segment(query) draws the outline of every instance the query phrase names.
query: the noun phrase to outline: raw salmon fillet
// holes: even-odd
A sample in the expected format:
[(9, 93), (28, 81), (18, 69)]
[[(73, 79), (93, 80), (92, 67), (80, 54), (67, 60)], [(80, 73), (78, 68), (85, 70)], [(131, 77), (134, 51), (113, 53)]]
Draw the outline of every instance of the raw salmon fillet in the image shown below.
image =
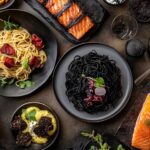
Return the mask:
[(132, 139), (132, 146), (139, 149), (144, 150), (150, 150), (150, 94), (148, 94), (144, 104), (143, 103), (143, 107), (138, 117), (135, 127)]
[(81, 11), (79, 7), (76, 3), (74, 3), (64, 12), (63, 13), (58, 19), (59, 23), (66, 27), (74, 20), (80, 16), (81, 15)]
[(67, 31), (75, 37), (75, 38), (79, 40), (80, 39), (94, 26), (94, 24), (91, 19), (87, 16), (85, 16), (80, 22), (71, 27), (71, 28)]
[(60, 12), (63, 8), (69, 1), (70, 0), (48, 0), (47, 5), (46, 3), (46, 7), (51, 14), (55, 15)]

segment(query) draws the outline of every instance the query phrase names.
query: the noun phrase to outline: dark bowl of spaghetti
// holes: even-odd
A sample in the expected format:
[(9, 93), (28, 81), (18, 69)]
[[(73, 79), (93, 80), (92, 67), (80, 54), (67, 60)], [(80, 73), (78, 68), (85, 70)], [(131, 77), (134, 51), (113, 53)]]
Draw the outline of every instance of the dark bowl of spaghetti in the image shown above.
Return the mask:
[(14, 9), (10, 9), (8, 10), (4, 10), (0, 12), (0, 29), (1, 27), (0, 34), (0, 95), (8, 97), (19, 97), (28, 95), (34, 92), (44, 85), (49, 78), (52, 74), (55, 64), (57, 57), (57, 42), (55, 38), (47, 26), (37, 18), (33, 15), (25, 11)]
[(54, 79), (54, 90), (57, 97), (60, 103), (69, 113), (82, 120), (89, 122), (99, 122), (110, 119), (116, 115), (124, 108), (128, 101), (132, 90), (133, 83), (132, 74), (130, 68), (127, 63), (120, 55), (117, 51), (112, 48), (108, 46), (96, 43), (86, 43), (77, 46), (73, 48), (68, 52), (65, 55), (60, 61), (57, 66), (55, 70)]

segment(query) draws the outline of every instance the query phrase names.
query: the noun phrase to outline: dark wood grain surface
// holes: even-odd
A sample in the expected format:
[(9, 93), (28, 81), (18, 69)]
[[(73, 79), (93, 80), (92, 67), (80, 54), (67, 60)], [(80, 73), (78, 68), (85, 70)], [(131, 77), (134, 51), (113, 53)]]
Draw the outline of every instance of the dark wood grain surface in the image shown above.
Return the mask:
[[(54, 94), (52, 84), (52, 79), (50, 78), (45, 85), (36, 92), (26, 97), (18, 98), (10, 98), (0, 97), (0, 144), (7, 150), (15, 150), (15, 141), (16, 140), (12, 141), (13, 137), (9, 128), (9, 122), (12, 115), (15, 109), (22, 104), (26, 102), (32, 101), (36, 101), (41, 102), (47, 104), (53, 108), (59, 116), (61, 124), (61, 131), (60, 135), (53, 148), (49, 148), (52, 150), (62, 150), (67, 147), (71, 146), (74, 141), (78, 136), (81, 130), (94, 129), (100, 131), (104, 131), (115, 134), (127, 112), (133, 103), (133, 95), (131, 98), (127, 106), (119, 115), (112, 119), (103, 123), (94, 124), (90, 124), (82, 122), (71, 116), (63, 110), (57, 101)], [(100, 30), (89, 42), (98, 42), (109, 45), (115, 48), (119, 51), (121, 55), (125, 57), (129, 63), (132, 69), (134, 78), (138, 77), (142, 73), (149, 68), (150, 60), (146, 52), (145, 56), (143, 58), (135, 59), (127, 57), (124, 50), (126, 41), (120, 40), (113, 36), (110, 30), (110, 25), (113, 19), (116, 15), (128, 13), (128, 3), (118, 7), (116, 6), (110, 6), (104, 3), (103, 0), (98, 0), (109, 12), (111, 16), (109, 18), (103, 25)], [(22, 0), (17, 0), (17, 1), (13, 8), (18, 8), (30, 12), (36, 16), (47, 25), (52, 32), (53, 32), (57, 39), (59, 47), (59, 54), (58, 59), (63, 56), (66, 51), (74, 45), (65, 39), (54, 29)], [(140, 39), (147, 45), (148, 41), (148, 37), (150, 37), (150, 24), (139, 24), (139, 29), (138, 33), (136, 37)], [(134, 90), (133, 93), (134, 95)]]

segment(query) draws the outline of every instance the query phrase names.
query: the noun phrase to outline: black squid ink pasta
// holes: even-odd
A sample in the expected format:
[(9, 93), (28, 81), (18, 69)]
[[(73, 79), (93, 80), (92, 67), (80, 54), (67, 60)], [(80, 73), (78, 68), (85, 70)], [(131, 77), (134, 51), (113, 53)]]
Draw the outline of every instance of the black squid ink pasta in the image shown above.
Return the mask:
[[(82, 56), (75, 56), (74, 60), (71, 62), (68, 68), (68, 72), (66, 74), (66, 95), (67, 95), (70, 102), (72, 102), (75, 108), (80, 111), (84, 111), (90, 113), (95, 113), (101, 111), (105, 111), (109, 109), (111, 107), (115, 107), (115, 103), (121, 98), (122, 94), (121, 78), (121, 74), (120, 70), (116, 65), (114, 60), (109, 60), (108, 56), (102, 55), (98, 55), (97, 52), (93, 50), (93, 51), (81, 57)], [(105, 95), (99, 96), (95, 95), (95, 91), (98, 89), (102, 90), (99, 92), (101, 93), (106, 90)], [(97, 85), (96, 81), (99, 81), (98, 86), (102, 83), (103, 83), (102, 87), (99, 87), (98, 88), (93, 85)]]

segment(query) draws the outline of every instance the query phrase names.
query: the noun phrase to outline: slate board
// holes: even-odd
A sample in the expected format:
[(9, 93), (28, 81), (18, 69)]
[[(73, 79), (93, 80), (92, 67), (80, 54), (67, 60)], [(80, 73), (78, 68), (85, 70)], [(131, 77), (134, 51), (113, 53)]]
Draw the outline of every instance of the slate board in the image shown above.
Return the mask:
[(144, 102), (148, 93), (150, 93), (150, 76), (146, 78), (145, 78), (143, 82), (139, 85), (135, 87), (133, 98), (134, 98), (134, 102), (132, 106), (129, 111), (125, 117), (125, 118), (122, 123), (116, 135), (116, 136), (129, 146), (131, 146), (131, 141), (135, 125), (136, 121), (141, 110)]

